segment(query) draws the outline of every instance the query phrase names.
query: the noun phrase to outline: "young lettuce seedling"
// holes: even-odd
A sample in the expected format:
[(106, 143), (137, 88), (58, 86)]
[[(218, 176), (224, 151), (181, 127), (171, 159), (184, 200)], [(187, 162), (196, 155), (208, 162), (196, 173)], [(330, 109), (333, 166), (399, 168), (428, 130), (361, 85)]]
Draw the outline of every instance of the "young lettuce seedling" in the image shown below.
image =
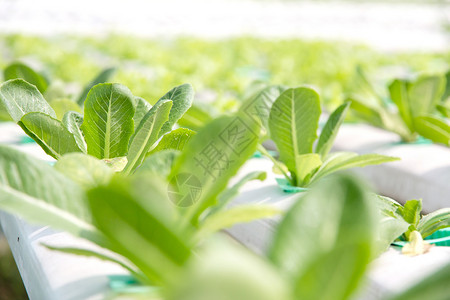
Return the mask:
[[(351, 107), (354, 114), (359, 118), (373, 125), (393, 132), (399, 135), (404, 142), (412, 142), (416, 141), (419, 135), (438, 143), (449, 145), (450, 141), (450, 127), (447, 122), (438, 116), (437, 106), (440, 104), (445, 90), (446, 81), (446, 77), (436, 75), (430, 76), (424, 75), (414, 79), (395, 79), (388, 87), (390, 99), (386, 101), (376, 94), (370, 83), (363, 72), (359, 69), (359, 75), (364, 83), (370, 87), (366, 90), (371, 91), (373, 102), (365, 101), (356, 96), (349, 98), (352, 103)], [(445, 110), (443, 105), (440, 110)]]
[[(422, 215), (422, 200), (410, 200), (406, 202), (404, 206), (387, 197), (378, 196), (378, 199), (382, 205), (381, 210), (382, 214), (386, 216), (406, 222), (408, 225), (407, 229), (402, 232), (400, 239), (408, 242), (416, 243), (420, 248), (426, 250), (424, 247), (420, 247), (424, 243), (423, 239), (431, 235), (438, 230), (441, 229), (450, 227), (450, 208), (446, 208), (440, 209), (426, 215)], [(412, 253), (416, 255), (421, 253)]]
[[(60, 159), (62, 155), (74, 152), (86, 153), (100, 159), (104, 159), (109, 163), (123, 164), (123, 173), (129, 174), (135, 171), (152, 149), (160, 149), (178, 147), (186, 142), (195, 132), (185, 129), (181, 129), (171, 132), (172, 128), (176, 122), (190, 107), (193, 99), (193, 90), (191, 86), (186, 84), (174, 88), (167, 93), (152, 107), (143, 99), (133, 96), (127, 87), (122, 85), (108, 83), (95, 85), (89, 92), (84, 103), (84, 116), (74, 111), (67, 111), (61, 121), (57, 119), (55, 112), (36, 87), (20, 79), (13, 79), (0, 85), (0, 100), (7, 110), (12, 119), (20, 125), (24, 131), (40, 145), (45, 152), (56, 159)], [(162, 146), (157, 148), (157, 141), (161, 139)], [(174, 141), (179, 143), (173, 146)]]
[[(398, 160), (398, 158), (375, 154), (367, 154), (361, 155), (351, 152), (343, 152), (329, 153), (350, 104), (345, 103), (338, 107), (329, 117), (315, 145), (321, 112), (319, 96), (313, 89), (305, 87), (287, 89), (276, 99), (271, 108), (268, 120), (269, 136), (276, 143), (280, 156), (280, 161), (284, 163), (289, 173), (283, 172), (286, 178), (293, 186), (305, 187), (325, 176), (340, 170), (356, 167), (360, 167)], [(272, 158), (281, 171), (285, 168), (278, 162)]]

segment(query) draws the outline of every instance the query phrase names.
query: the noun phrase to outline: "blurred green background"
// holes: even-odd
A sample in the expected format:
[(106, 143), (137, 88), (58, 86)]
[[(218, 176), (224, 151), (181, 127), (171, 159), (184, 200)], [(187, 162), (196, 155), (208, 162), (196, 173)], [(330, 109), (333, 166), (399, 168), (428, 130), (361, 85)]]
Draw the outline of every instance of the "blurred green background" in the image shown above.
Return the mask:
[(444, 72), (449, 68), (450, 52), (438, 53), (381, 53), (364, 46), (346, 43), (314, 41), (306, 41), (295, 39), (261, 39), (250, 37), (214, 40), (204, 40), (196, 38), (179, 38), (151, 40), (115, 35), (111, 35), (103, 38), (63, 36), (48, 38), (14, 35), (0, 36), (0, 69), (15, 60), (20, 60), (30, 64), (43, 72), (54, 81), (59, 80), (72, 83), (73, 90), (88, 82), (103, 68), (115, 66), (119, 69), (113, 80), (129, 87), (134, 94), (144, 98), (152, 104), (173, 86), (188, 82), (192, 84), (196, 90), (198, 100), (214, 101), (216, 106), (225, 110), (233, 108), (233, 103), (237, 103), (246, 97), (246, 93), (255, 82), (296, 86), (303, 84), (310, 84), (318, 88), (326, 104), (334, 107), (342, 101), (345, 93), (357, 92), (360, 87), (356, 81), (355, 67), (359, 65), (368, 73), (382, 80), (389, 80), (396, 76), (411, 72)]

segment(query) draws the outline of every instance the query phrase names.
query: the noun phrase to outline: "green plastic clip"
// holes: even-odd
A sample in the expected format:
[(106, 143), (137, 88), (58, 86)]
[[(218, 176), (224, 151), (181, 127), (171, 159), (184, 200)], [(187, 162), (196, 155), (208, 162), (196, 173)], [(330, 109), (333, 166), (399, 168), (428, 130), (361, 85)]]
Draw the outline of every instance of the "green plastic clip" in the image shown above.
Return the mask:
[(19, 144), (26, 144), (35, 143), (35, 142), (31, 137), (27, 136), (24, 136), (20, 138)]
[(437, 246), (450, 246), (450, 228), (445, 228), (437, 231), (432, 234), (424, 239), (425, 240), (428, 242)]
[[(252, 154), (252, 158), (264, 158), (265, 156), (259, 151), (255, 151), (253, 155)], [(277, 151), (273, 151), (269, 150), (267, 151), (272, 157), (276, 157), (278, 154), (278, 152)]]
[[(426, 237), (424, 240), (429, 243), (438, 246), (450, 246), (450, 228), (443, 228), (445, 229), (441, 229)], [(400, 248), (404, 246), (409, 242), (405, 241), (396, 241), (391, 244), (393, 246), (400, 247)]]
[(297, 193), (304, 192), (308, 190), (308, 188), (304, 188), (300, 187), (292, 186), (286, 178), (276, 178), (276, 180), (280, 188), (286, 193)]
[(418, 136), (416, 140), (412, 142), (405, 142), (403, 141), (393, 142), (392, 145), (429, 145), (434, 143), (430, 140), (421, 136)]
[(112, 291), (119, 293), (125, 293), (144, 294), (155, 293), (161, 289), (158, 287), (146, 286), (139, 283), (133, 276), (129, 275), (109, 275), (109, 286)]

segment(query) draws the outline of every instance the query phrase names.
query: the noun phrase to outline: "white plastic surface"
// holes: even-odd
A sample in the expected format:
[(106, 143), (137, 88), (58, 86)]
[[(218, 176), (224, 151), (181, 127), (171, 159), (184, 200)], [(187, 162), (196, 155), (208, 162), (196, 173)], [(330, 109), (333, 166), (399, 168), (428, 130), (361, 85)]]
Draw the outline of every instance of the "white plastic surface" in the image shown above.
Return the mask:
[(78, 239), (64, 232), (57, 232), (47, 227), (33, 226), (17, 217), (0, 211), (0, 223), (12, 251), (30, 300), (91, 300), (104, 299), (109, 292), (108, 283), (108, 275), (115, 275), (128, 274), (125, 270), (115, 264), (93, 258), (77, 256), (49, 250), (41, 245), (44, 243), (52, 246), (69, 247), (81, 247), (91, 249), (99, 248), (84, 240)]
[[(108, 276), (127, 274), (125, 270), (118, 265), (94, 258), (78, 256), (49, 250), (40, 244), (44, 243), (52, 246), (65, 247), (81, 247), (89, 249), (99, 249), (97, 246), (82, 239), (78, 239), (67, 233), (54, 231), (46, 226), (34, 226), (13, 215), (0, 211), (0, 225), (8, 241), (28, 294), (30, 300), (91, 300), (104, 299), (109, 292), (108, 283)], [(0, 123), (0, 144), (7, 144), (36, 157), (48, 161), (55, 160), (44, 153), (37, 144), (31, 143), (23, 145), (19, 144), (20, 139), (25, 136), (20, 127), (13, 123)]]
[(351, 151), (361, 153), (378, 153), (398, 157), (402, 160), (380, 165), (353, 169), (359, 174), (367, 179), (379, 193), (393, 198), (401, 202), (412, 199), (423, 199), (423, 206), (425, 211), (430, 212), (440, 208), (450, 207), (450, 148), (435, 144), (400, 144), (398, 135), (363, 124), (344, 124), (338, 134), (333, 151)]

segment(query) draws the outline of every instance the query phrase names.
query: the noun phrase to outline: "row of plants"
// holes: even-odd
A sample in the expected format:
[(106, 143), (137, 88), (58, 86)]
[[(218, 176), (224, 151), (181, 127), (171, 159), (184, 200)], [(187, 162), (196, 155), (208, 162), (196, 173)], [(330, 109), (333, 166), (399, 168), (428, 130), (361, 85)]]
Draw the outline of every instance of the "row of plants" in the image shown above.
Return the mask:
[[(114, 65), (121, 66), (113, 79), (124, 84), (153, 104), (163, 92), (187, 79), (195, 84), (198, 90), (205, 91), (199, 98), (206, 98), (214, 104), (197, 101), (180, 123), (186, 127), (197, 129), (216, 116), (238, 109), (243, 101), (269, 82), (278, 82), (291, 85), (301, 82), (312, 84), (320, 88), (326, 111), (332, 111), (351, 93), (353, 115), (377, 126), (398, 132), (405, 141), (417, 138), (417, 130), (441, 142), (449, 138), (445, 124), (429, 118), (433, 112), (421, 111), (425, 115), (417, 125), (403, 124), (397, 115), (398, 109), (393, 108), (388, 90), (381, 88), (393, 81), (392, 73), (410, 77), (411, 71), (423, 70), (434, 73), (441, 73), (448, 69), (448, 53), (438, 54), (403, 54), (386, 56), (362, 47), (345, 44), (291, 40), (273, 42), (252, 38), (235, 39), (219, 42), (210, 42), (194, 39), (184, 39), (168, 40), (164, 43), (120, 36), (110, 36), (101, 40), (89, 38), (41, 38), (16, 35), (4, 36), (0, 60), (0, 66), (7, 68), (7, 63), (15, 59), (22, 59), (40, 64), (46, 78), (54, 77), (52, 87), (45, 98), (52, 103), (57, 98), (53, 106), (60, 105), (62, 109), (75, 108), (66, 98), (77, 98), (85, 88), (71, 84), (69, 88), (65, 82), (79, 82), (89, 87), (86, 74), (100, 73), (103, 67)], [(366, 70), (372, 77), (369, 85), (362, 69)], [(11, 77), (4, 75), (5, 81)], [(253, 49), (259, 49), (256, 54)]]
[(450, 145), (450, 128), (448, 119), (450, 115), (449, 100), (450, 102), (450, 70), (445, 74), (410, 74), (406, 77), (393, 79), (388, 85), (387, 90), (389, 91), (388, 96), (382, 97), (363, 71), (359, 69), (360, 82), (365, 88), (364, 92), (360, 95), (353, 95), (348, 99), (352, 104), (352, 111), (358, 119), (373, 125), (395, 133), (400, 137), (402, 142), (410, 143), (415, 142), (420, 137), (448, 146)]
[[(360, 93), (349, 95), (346, 102), (351, 103), (351, 117), (395, 133), (399, 135), (402, 142), (408, 143), (417, 142), (424, 142), (421, 138), (448, 145), (450, 141), (450, 127), (447, 119), (450, 115), (450, 70), (444, 75), (432, 75), (408, 74), (401, 78), (392, 79), (388, 85), (388, 96), (381, 92), (360, 67), (357, 67), (358, 85), (362, 87)], [(87, 83), (79, 94), (67, 94), (67, 86), (57, 81), (52, 81), (44, 74), (40, 73), (23, 63), (15, 62), (6, 67), (3, 72), (5, 80), (21, 78), (36, 86), (55, 111), (60, 120), (68, 110), (80, 113), (88, 92), (94, 85), (110, 80), (116, 71), (113, 67), (102, 70), (92, 81)], [(261, 114), (260, 109), (268, 110), (268, 107), (281, 92), (288, 88), (282, 86), (261, 84), (258, 89), (240, 104), (246, 109), (253, 109), (257, 114)], [(183, 126), (196, 130), (218, 115), (210, 110), (206, 110), (194, 105), (179, 122)], [(338, 117), (340, 125), (346, 114), (346, 104), (342, 104), (337, 111), (343, 111)], [(10, 119), (4, 107), (0, 107), (0, 117), (5, 120)], [(268, 127), (268, 121), (262, 120), (264, 126)], [(315, 118), (317, 122), (321, 112)], [(269, 132), (267, 127), (265, 132)]]
[[(194, 94), (192, 85), (184, 84), (171, 89), (152, 106), (121, 84), (103, 83), (92, 86), (83, 101), (77, 102), (83, 113), (68, 110), (59, 117), (37, 87), (21, 79), (12, 79), (0, 85), (0, 101), (8, 114), (45, 152), (58, 161), (52, 166), (5, 146), (0, 146), (0, 207), (34, 222), (52, 226), (88, 240), (100, 246), (104, 251), (75, 248), (57, 248), (47, 245), (50, 249), (112, 261), (127, 269), (137, 281), (149, 287), (147, 296), (172, 299), (240, 299), (347, 299), (356, 292), (369, 262), (400, 237), (418, 247), (405, 247), (405, 253), (419, 254), (426, 251), (422, 238), (450, 225), (450, 210), (443, 209), (421, 218), (420, 201), (409, 201), (404, 207), (390, 199), (376, 196), (357, 180), (348, 176), (329, 177), (332, 172), (393, 161), (398, 159), (377, 154), (329, 153), (350, 104), (342, 104), (331, 114), (318, 135), (321, 104), (317, 92), (309, 87), (288, 88), (276, 86), (265, 87), (247, 99), (236, 113), (209, 121), (197, 132), (181, 127), (174, 129), (192, 105)], [(265, 174), (257, 170), (244, 176), (235, 184), (229, 187), (229, 182), (257, 149), (273, 160), (276, 171), (284, 175), (287, 184), (303, 188), (293, 206), (285, 213), (271, 206), (262, 204), (228, 206), (243, 184), (251, 180), (265, 180)], [(267, 255), (259, 257), (215, 234), (219, 230), (240, 223), (279, 215), (283, 215)], [(445, 288), (441, 281), (448, 279), (448, 267), (426, 279), (439, 289)], [(260, 143), (270, 137), (278, 147), (279, 155), (270, 156)], [(411, 294), (422, 297), (424, 291), (416, 287), (394, 299), (409, 299)]]
[(384, 83), (394, 75), (420, 71), (443, 72), (448, 69), (449, 53), (425, 54), (421, 53), (401, 54), (382, 54), (362, 46), (343, 43), (291, 40), (267, 40), (250, 37), (211, 41), (191, 38), (168, 39), (163, 41), (113, 35), (104, 38), (72, 37), (57, 37), (47, 38), (16, 35), (6, 35), (1, 37), (0, 48), (0, 68), (4, 68), (13, 61), (18, 60), (31, 63), (49, 76), (63, 82), (79, 83), (71, 88), (80, 88), (89, 82), (90, 76), (110, 66), (119, 67), (113, 81), (123, 83), (140, 96), (154, 102), (159, 96), (172, 87), (187, 81), (193, 84), (199, 92), (198, 98), (214, 102), (213, 106), (198, 101), (194, 105), (221, 113), (237, 109), (242, 100), (246, 98), (263, 83), (275, 83), (295, 86), (300, 82), (313, 85), (319, 88), (326, 108), (331, 110), (338, 106), (348, 92), (357, 93), (361, 92), (361, 86), (357, 83), (358, 75), (354, 68), (359, 65), (373, 75), (377, 82)]
[[(449, 98), (450, 88), (447, 79), (450, 75), (450, 71), (444, 77), (436, 75), (405, 79), (396, 79), (389, 87), (392, 100), (378, 96), (375, 88), (369, 82), (362, 70), (358, 69), (360, 80), (365, 85), (367, 94), (378, 101), (378, 107), (354, 97), (336, 109), (331, 115), (313, 152), (313, 147), (320, 115), (320, 101), (313, 90), (305, 88), (291, 89), (291, 95), (285, 92), (284, 97), (277, 97), (288, 89), (282, 86), (269, 86), (256, 92), (243, 103), (242, 110), (248, 115), (256, 116), (262, 125), (260, 141), (271, 137), (279, 148), (281, 162), (272, 157), (262, 147), (258, 148), (273, 160), (278, 171), (285, 176), (285, 180), (277, 180), (282, 184), (304, 188), (321, 177), (337, 170), (391, 161), (391, 158), (368, 154), (359, 156), (354, 153), (337, 153), (327, 156), (337, 132), (344, 119), (350, 102), (354, 112), (360, 117), (380, 127), (393, 130), (401, 136), (404, 142), (415, 142), (419, 132), (425, 137), (444, 144), (448, 143), (449, 127), (445, 121), (435, 116), (438, 111), (446, 115)], [(105, 69), (84, 90), (81, 95), (70, 100), (55, 98), (54, 93), (44, 94), (46, 98), (50, 98), (49, 103), (68, 102), (64, 105), (55, 105), (59, 119), (63, 119), (64, 113), (74, 108), (80, 111), (90, 87), (109, 78), (114, 69)], [(19, 63), (13, 63), (4, 70), (4, 78), (23, 77), (45, 92), (49, 86), (49, 80), (26, 65)], [(197, 111), (192, 109), (178, 120), (181, 125), (190, 125), (195, 118), (197, 126), (201, 126), (213, 118), (209, 115), (200, 119)], [(150, 106), (143, 98), (137, 98), (139, 111), (143, 107), (143, 111), (136, 114), (142, 116)], [(80, 150), (86, 153), (85, 143), (79, 133), (74, 135)], [(187, 129), (179, 129), (174, 136), (185, 134), (190, 137), (194, 132)], [(82, 120), (79, 115), (69, 113), (64, 120), (75, 119), (81, 124)], [(61, 154), (44, 147), (45, 151), (55, 157)], [(278, 123), (296, 123), (294, 125), (275, 128)], [(15, 120), (27, 131), (26, 125), (18, 119), (18, 115)], [(302, 139), (297, 139), (295, 132), (302, 132)], [(282, 111), (282, 107), (291, 105), (291, 110)], [(304, 121), (305, 116), (309, 117), (309, 123)], [(43, 105), (43, 113), (48, 109)], [(42, 140), (34, 139), (42, 145)], [(29, 123), (28, 116), (23, 120)], [(64, 151), (73, 152), (73, 148)], [(42, 128), (34, 128), (34, 130), (42, 130)], [(276, 105), (271, 104), (277, 99)], [(302, 104), (295, 107), (301, 100)], [(295, 109), (301, 109), (299, 114)], [(296, 92), (301, 95), (296, 97)], [(52, 139), (50, 134), (47, 138)], [(142, 158), (137, 161), (138, 165)]]

